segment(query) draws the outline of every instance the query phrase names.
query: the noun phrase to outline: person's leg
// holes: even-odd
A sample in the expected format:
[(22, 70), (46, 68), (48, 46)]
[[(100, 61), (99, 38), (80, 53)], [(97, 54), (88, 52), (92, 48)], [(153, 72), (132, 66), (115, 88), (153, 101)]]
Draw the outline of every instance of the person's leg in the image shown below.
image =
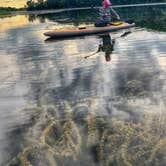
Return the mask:
[(103, 27), (107, 26), (107, 22), (103, 21), (104, 20), (100, 20), (95, 23), (95, 27)]

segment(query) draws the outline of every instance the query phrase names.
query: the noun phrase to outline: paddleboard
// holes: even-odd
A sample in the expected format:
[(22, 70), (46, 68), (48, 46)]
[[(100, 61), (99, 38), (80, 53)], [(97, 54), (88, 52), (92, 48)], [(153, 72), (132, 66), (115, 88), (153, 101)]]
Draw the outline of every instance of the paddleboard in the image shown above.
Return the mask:
[(69, 37), (77, 36), (81, 36), (95, 34), (103, 33), (108, 32), (119, 31), (117, 30), (127, 29), (135, 26), (135, 23), (130, 23), (132, 24), (125, 22), (123, 22), (119, 25), (111, 25), (104, 27), (79, 27), (75, 29), (71, 29), (51, 30), (44, 33), (44, 35), (52, 38)]

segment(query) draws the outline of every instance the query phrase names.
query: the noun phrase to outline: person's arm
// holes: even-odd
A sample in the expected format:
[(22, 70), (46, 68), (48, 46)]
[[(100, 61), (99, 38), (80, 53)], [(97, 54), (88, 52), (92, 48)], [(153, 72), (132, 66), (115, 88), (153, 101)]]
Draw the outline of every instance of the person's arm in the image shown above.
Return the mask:
[(111, 15), (115, 15), (113, 17), (117, 19), (118, 20), (120, 20), (120, 17), (118, 13), (111, 7), (110, 6)]
[(103, 8), (99, 8), (99, 13), (100, 17), (103, 17), (104, 16), (104, 12)]
[(102, 47), (104, 47), (100, 44), (96, 53), (100, 52), (101, 50), (102, 52)]

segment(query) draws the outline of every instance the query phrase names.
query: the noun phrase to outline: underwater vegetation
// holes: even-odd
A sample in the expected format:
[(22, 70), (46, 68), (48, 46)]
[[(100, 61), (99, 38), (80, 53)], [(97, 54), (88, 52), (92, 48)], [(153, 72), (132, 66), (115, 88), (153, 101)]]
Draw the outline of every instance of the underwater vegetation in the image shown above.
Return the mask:
[(79, 103), (71, 104), (64, 102), (58, 105), (44, 105), (39, 107), (35, 106), (30, 108), (40, 112), (32, 118), (33, 122), (27, 133), (21, 150), (6, 166), (33, 166), (78, 165), (95, 165), (108, 166), (112, 165), (125, 166), (153, 166), (151, 165), (159, 166), (166, 164), (166, 116), (155, 113), (145, 113), (142, 120), (138, 122), (120, 119), (111, 118), (111, 116), (99, 116), (91, 109), (95, 106), (93, 100), (87, 99)]

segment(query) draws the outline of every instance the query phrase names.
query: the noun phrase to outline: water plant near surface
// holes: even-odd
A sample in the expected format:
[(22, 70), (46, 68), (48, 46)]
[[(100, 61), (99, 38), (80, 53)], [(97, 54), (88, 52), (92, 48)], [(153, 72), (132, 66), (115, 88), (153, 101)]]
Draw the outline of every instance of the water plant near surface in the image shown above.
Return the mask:
[[(33, 129), (41, 127), (40, 130), (40, 134), (30, 130), (27, 134), (30, 138), (26, 137), (27, 147), (23, 147), (16, 157), (9, 162), (8, 166), (22, 166), (26, 165), (30, 166), (47, 165), (51, 166), (56, 165), (81, 165), (80, 163), (88, 165), (108, 165), (129, 166), (136, 165), (141, 166), (162, 165), (166, 165), (166, 160), (165, 156), (166, 152), (166, 140), (165, 117), (154, 113), (146, 113), (142, 122), (137, 122), (113, 119), (108, 116), (99, 117), (95, 113), (88, 110), (87, 114), (82, 116), (76, 117), (73, 109), (70, 104), (65, 102), (64, 110), (64, 114), (57, 116), (57, 114), (60, 110), (61, 106), (41, 106), (42, 110), (40, 116), (36, 120), (32, 127)], [(82, 120), (82, 126), (79, 125), (78, 120)]]

